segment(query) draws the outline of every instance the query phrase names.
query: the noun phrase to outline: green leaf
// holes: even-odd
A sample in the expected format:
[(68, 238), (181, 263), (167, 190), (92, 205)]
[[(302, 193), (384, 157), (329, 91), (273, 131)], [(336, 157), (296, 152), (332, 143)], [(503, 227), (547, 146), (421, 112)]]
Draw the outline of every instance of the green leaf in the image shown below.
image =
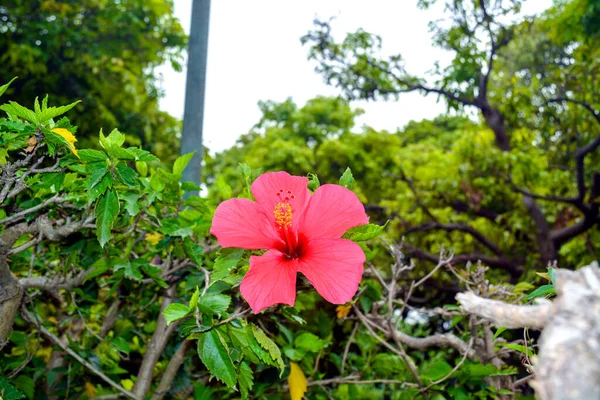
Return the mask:
[(168, 305), (166, 309), (162, 313), (168, 325), (175, 321), (179, 320), (187, 316), (191, 311), (187, 305), (179, 303), (173, 303)]
[(195, 310), (196, 306), (197, 307), (200, 294), (200, 291), (197, 285), (195, 291), (193, 294), (190, 300), (189, 305), (189, 309), (191, 310)]
[(453, 369), (449, 364), (442, 360), (438, 360), (422, 368), (425, 371), (420, 374), (421, 378), (427, 379), (431, 381), (435, 381), (440, 379), (446, 376)]
[(238, 164), (243, 177), (246, 182), (249, 182), (252, 178), (252, 170), (250, 166), (246, 163), (240, 163)]
[(27, 397), (10, 384), (6, 378), (0, 377), (0, 398), (3, 400), (18, 400)]
[(81, 149), (83, 150), (78, 150), (78, 154), (81, 160), (89, 162), (105, 161), (109, 158), (108, 157), (105, 152), (95, 150), (87, 149)]
[(228, 276), (239, 261), (244, 253), (244, 249), (229, 248), (219, 250), (219, 255), (215, 261), (211, 278), (212, 283), (222, 280)]
[(38, 123), (42, 124), (47, 121), (61, 115), (65, 113), (77, 105), (80, 101), (79, 100), (65, 106), (55, 107), (50, 107), (46, 109), (37, 115)]
[(304, 332), (297, 336), (295, 340), (295, 344), (296, 348), (312, 352), (318, 352), (324, 348), (326, 344), (326, 342), (317, 336), (313, 334), (308, 332)]
[(95, 211), (96, 219), (96, 231), (99, 242), (102, 248), (107, 243), (110, 238), (113, 225), (119, 213), (119, 202), (116, 193), (111, 189), (106, 192), (96, 203)]
[(88, 201), (93, 202), (103, 194), (105, 193), (107, 189), (112, 188), (113, 182), (112, 174), (107, 173), (98, 184), (88, 191)]
[(136, 168), (138, 172), (142, 177), (146, 177), (148, 173), (148, 166), (146, 162), (144, 161), (136, 161), (135, 164)]
[(10, 101), (9, 104), (0, 105), (0, 109), (19, 118), (23, 119), (36, 124), (38, 123), (36, 115), (34, 112), (28, 109), (13, 101)]
[(130, 346), (128, 342), (122, 337), (118, 336), (111, 340), (110, 343), (119, 351), (125, 354), (129, 354), (130, 352)]
[(505, 331), (506, 331), (507, 328), (503, 327), (499, 327), (495, 333), (493, 337), (494, 340), (499, 336)]
[(201, 266), (203, 262), (202, 258), (203, 252), (204, 254), (203, 248), (190, 239), (186, 237), (183, 241), (183, 248), (186, 254), (190, 259), (194, 263), (199, 266)]
[(139, 195), (135, 193), (130, 193), (126, 194), (120, 194), (120, 198), (126, 201), (125, 209), (128, 212), (130, 216), (135, 216), (139, 213), (140, 209), (139, 199)]
[(107, 173), (108, 169), (107, 165), (103, 162), (100, 162), (89, 165), (90, 171), (88, 178), (87, 188), (90, 189), (94, 188), (98, 184), (99, 184)]
[(383, 230), (387, 224), (387, 221), (386, 224), (382, 226), (380, 226), (373, 224), (367, 224), (354, 227), (345, 232), (342, 238), (351, 240), (355, 242), (360, 242), (370, 240), (377, 237)]
[(104, 149), (108, 150), (112, 148), (119, 148), (124, 144), (125, 140), (125, 136), (116, 129), (113, 129), (110, 134), (106, 138), (103, 134), (101, 129), (100, 134), (100, 144)]
[(34, 398), (35, 388), (35, 382), (30, 376), (20, 375), (15, 378), (12, 381), (18, 389), (26, 395), (28, 399), (32, 400)]
[(0, 96), (2, 96), (8, 88), (13, 81), (17, 79), (17, 77), (12, 78), (7, 84), (0, 86)]
[(348, 167), (343, 174), (339, 181), (339, 184), (350, 190), (352, 190), (353, 189), (355, 185), (355, 181), (353, 177), (352, 173), (349, 167)]
[(242, 399), (246, 399), (248, 397), (248, 393), (252, 390), (254, 384), (253, 379), (253, 373), (251, 369), (246, 362), (241, 362), (239, 366), (238, 379), (240, 390), (241, 395)]
[(176, 159), (173, 166), (173, 173), (179, 175), (181, 175), (191, 160), (195, 153), (195, 151), (188, 153), (181, 156)]
[(158, 192), (162, 192), (165, 188), (166, 187), (165, 183), (161, 178), (158, 173), (153, 173), (150, 179), (150, 186), (154, 191)]
[(556, 292), (554, 286), (555, 285), (544, 285), (539, 287), (527, 296), (526, 295), (526, 300), (531, 300), (538, 297), (543, 297), (551, 294), (555, 294)]
[(209, 331), (199, 334), (198, 343), (198, 355), (211, 374), (224, 383), (232, 389), (236, 389), (236, 380), (237, 378), (234, 366), (229, 354), (228, 350), (222, 337), (215, 328)]
[(140, 265), (132, 262), (122, 263), (118, 264), (113, 267), (113, 271), (117, 271), (122, 270), (125, 278), (139, 282), (143, 279), (143, 275), (140, 270)]
[(145, 150), (134, 147), (130, 147), (126, 149), (130, 153), (134, 155), (135, 159), (135, 161), (150, 162), (155, 161), (160, 161), (158, 157), (155, 156), (151, 153)]
[(278, 346), (271, 339), (267, 337), (263, 330), (252, 324), (251, 327), (254, 337), (259, 344), (268, 352), (271, 357), (277, 364), (282, 374), (285, 367), (281, 356), (281, 352)]
[(220, 294), (206, 294), (198, 299), (198, 303), (197, 306), (200, 312), (204, 313), (222, 315), (226, 311), (229, 306), (231, 302), (231, 297), (226, 295)]
[(216, 179), (215, 182), (216, 187), (219, 194), (222, 198), (226, 200), (231, 198), (232, 196), (232, 189), (230, 185), (226, 182), (223, 176), (224, 175), (219, 174)]
[(119, 164), (116, 168), (115, 172), (119, 180), (126, 185), (132, 187), (137, 185), (137, 175), (133, 169), (123, 164)]
[(530, 358), (534, 355), (532, 350), (531, 349), (531, 348), (516, 344), (512, 343), (502, 343), (501, 346), (503, 347), (512, 349), (517, 351), (521, 353), (521, 354), (528, 355)]
[(320, 182), (317, 175), (313, 173), (309, 173), (308, 176), (309, 181), (307, 187), (311, 192), (313, 192), (320, 187)]

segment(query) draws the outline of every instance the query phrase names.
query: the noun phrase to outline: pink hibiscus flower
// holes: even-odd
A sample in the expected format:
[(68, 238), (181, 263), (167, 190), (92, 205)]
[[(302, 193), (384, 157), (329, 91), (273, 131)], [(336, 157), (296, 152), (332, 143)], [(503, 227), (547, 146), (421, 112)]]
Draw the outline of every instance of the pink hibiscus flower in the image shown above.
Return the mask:
[(362, 276), (365, 255), (358, 244), (340, 237), (350, 228), (368, 223), (368, 219), (363, 206), (353, 192), (341, 186), (329, 184), (321, 186), (312, 195), (307, 188), (308, 178), (292, 176), (285, 172), (274, 172), (260, 175), (250, 188), (256, 202), (246, 199), (230, 199), (220, 204), (216, 210), (210, 232), (216, 236), (222, 247), (234, 247), (248, 249), (269, 249), (263, 256), (250, 256), (250, 269), (241, 283), (241, 292), (255, 313), (278, 303), (294, 306), (296, 294), (296, 273), (302, 272), (322, 297), (333, 304), (342, 304), (350, 301), (356, 292)]

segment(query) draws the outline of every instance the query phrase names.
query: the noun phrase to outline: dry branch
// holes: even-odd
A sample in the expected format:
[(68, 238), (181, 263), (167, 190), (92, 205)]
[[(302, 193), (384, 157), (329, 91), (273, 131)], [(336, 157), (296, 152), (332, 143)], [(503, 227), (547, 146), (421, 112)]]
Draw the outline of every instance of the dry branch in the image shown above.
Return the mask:
[(557, 296), (553, 301), (531, 306), (523, 305), (518, 306), (481, 298), (473, 293), (461, 293), (456, 296), (464, 311), (487, 319), (499, 326), (515, 328), (533, 328), (542, 330), (538, 360), (535, 364), (535, 378), (531, 384), (541, 400), (583, 400), (600, 398), (600, 358), (597, 353), (600, 348), (600, 266), (595, 262), (575, 272), (561, 269), (557, 270), (555, 287)]

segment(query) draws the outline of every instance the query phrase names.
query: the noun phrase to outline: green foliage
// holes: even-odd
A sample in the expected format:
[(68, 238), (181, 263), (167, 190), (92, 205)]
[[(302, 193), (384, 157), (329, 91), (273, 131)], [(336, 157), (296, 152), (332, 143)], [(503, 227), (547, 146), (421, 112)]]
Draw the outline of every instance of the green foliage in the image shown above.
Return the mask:
[[(100, 126), (110, 130), (118, 127), (125, 133), (129, 144), (152, 150), (163, 157), (164, 161), (172, 162), (179, 146), (176, 137), (180, 127), (178, 120), (158, 109), (158, 100), (162, 93), (152, 70), (167, 61), (177, 70), (181, 70), (182, 54), (187, 39), (183, 29), (173, 14), (173, 3), (168, 0), (147, 1), (137, 0), (116, 1), (110, 0), (60, 1), (31, 1), (15, 0), (9, 7), (0, 7), (0, 19), (3, 23), (3, 39), (0, 45), (0, 77), (20, 76), (4, 95), (20, 104), (27, 104), (39, 94), (47, 94), (58, 103), (67, 104), (75, 97), (82, 100), (71, 115), (72, 122), (81, 128), (80, 142), (84, 147), (95, 146), (95, 134)], [(55, 118), (51, 115), (63, 110), (46, 111), (44, 118)]]
[(217, 330), (212, 330), (200, 334), (198, 338), (198, 355), (211, 374), (231, 388), (235, 389), (237, 379), (235, 369), (224, 340)]

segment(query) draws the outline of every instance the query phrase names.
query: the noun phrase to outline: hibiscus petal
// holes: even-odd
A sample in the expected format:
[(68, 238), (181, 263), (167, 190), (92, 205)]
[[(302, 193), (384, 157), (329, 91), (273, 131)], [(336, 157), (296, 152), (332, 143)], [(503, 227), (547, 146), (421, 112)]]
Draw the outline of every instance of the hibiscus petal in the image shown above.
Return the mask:
[(260, 175), (251, 186), (252, 193), (256, 200), (265, 210), (273, 224), (275, 220), (273, 213), (276, 205), (281, 202), (286, 202), (291, 206), (293, 218), (292, 225), (296, 225), (298, 220), (304, 211), (310, 198), (310, 192), (307, 188), (308, 180), (306, 177), (292, 176), (286, 172), (271, 172)]
[(266, 308), (276, 304), (286, 304), (293, 307), (296, 295), (296, 287), (297, 261), (287, 259), (281, 252), (274, 250), (270, 250), (261, 256), (250, 256), (250, 269), (243, 279), (240, 288), (242, 296), (246, 299), (255, 314)]
[(217, 208), (212, 223), (210, 233), (216, 236), (221, 247), (235, 247), (249, 249), (263, 249), (272, 248), (280, 239), (262, 208), (256, 203), (247, 199), (231, 199), (221, 203)]
[(366, 259), (363, 251), (358, 244), (346, 239), (316, 239), (309, 242), (306, 247), (306, 251), (301, 258), (297, 269), (304, 274), (322, 297), (334, 304), (343, 304), (351, 300), (358, 288), (364, 269), (363, 265)]
[(322, 238), (339, 238), (350, 228), (368, 223), (369, 218), (366, 214), (363, 206), (355, 194), (351, 191), (341, 186), (328, 184), (319, 187), (311, 198), (309, 203), (299, 223), (299, 232), (309, 239)]

